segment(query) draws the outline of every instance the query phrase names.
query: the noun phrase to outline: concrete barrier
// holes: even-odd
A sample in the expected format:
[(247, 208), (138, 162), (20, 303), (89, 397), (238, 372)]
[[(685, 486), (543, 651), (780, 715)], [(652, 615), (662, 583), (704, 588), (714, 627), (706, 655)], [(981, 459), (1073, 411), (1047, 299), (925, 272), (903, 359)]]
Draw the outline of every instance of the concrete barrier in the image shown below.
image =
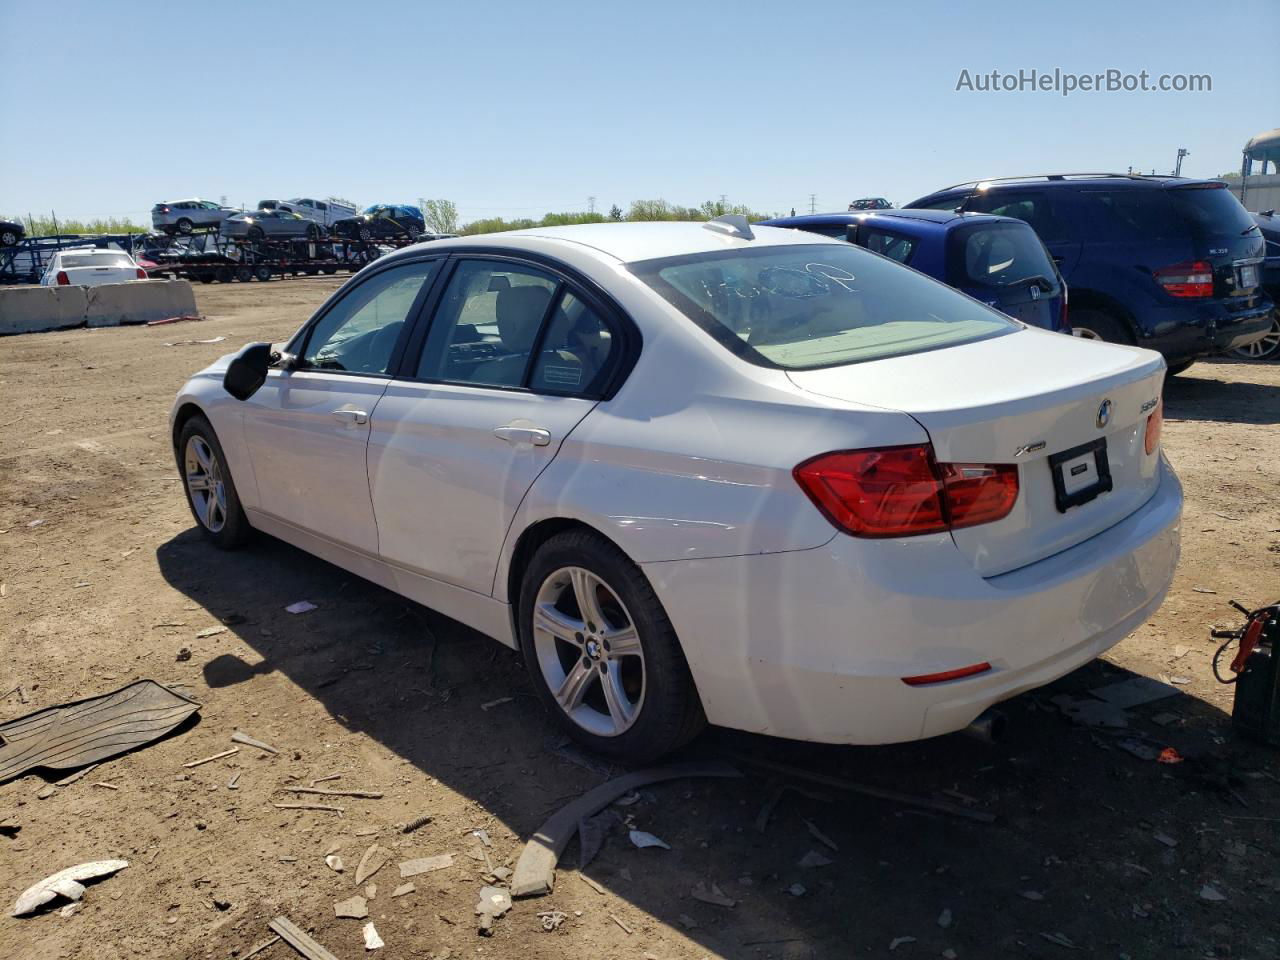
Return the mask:
[(155, 280), (92, 287), (76, 286), (23, 287), (0, 288), (0, 335), (36, 332), (87, 326), (95, 327), (142, 323), (177, 316), (196, 315), (195, 296), (188, 280), (159, 281)]

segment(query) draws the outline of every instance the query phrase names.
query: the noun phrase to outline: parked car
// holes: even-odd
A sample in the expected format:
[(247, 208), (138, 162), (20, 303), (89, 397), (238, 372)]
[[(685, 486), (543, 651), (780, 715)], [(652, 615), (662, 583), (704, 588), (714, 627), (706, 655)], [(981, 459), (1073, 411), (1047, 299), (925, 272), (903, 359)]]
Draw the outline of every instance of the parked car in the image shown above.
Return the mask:
[(1264, 337), (1271, 325), (1272, 302), (1260, 285), (1264, 239), (1239, 202), (1221, 181), (1118, 174), (1058, 174), (998, 179), (955, 185), (909, 203), (906, 208), (972, 211), (1015, 217), (1029, 222), (1048, 247), (1070, 289), (1072, 330), (1077, 336), (1158, 349), (1167, 359), (1170, 374), (1180, 373), (1198, 358), (1246, 346)]
[(762, 224), (810, 231), (836, 239), (845, 239), (934, 277), (1022, 322), (1056, 332), (1067, 332), (1067, 291), (1054, 262), (1036, 233), (1027, 223), (1013, 218), (930, 210), (897, 210), (859, 213), (832, 213), (772, 219)]
[(23, 224), (17, 221), (0, 220), (0, 247), (15, 246), (25, 237), (25, 228)]
[(51, 256), (39, 283), (44, 286), (94, 286), (129, 282), (149, 279), (146, 272), (128, 253), (118, 249), (86, 247), (58, 251)]
[(217, 228), (229, 216), (237, 212), (233, 208), (220, 205), (212, 201), (195, 199), (156, 203), (152, 209), (152, 221), (154, 229), (169, 234), (189, 234), (196, 229)]
[(522, 650), (536, 692), (570, 734), (597, 751), (640, 762), (667, 753), (709, 722), (794, 739), (839, 743), (904, 742), (962, 729), (992, 704), (1061, 676), (1116, 644), (1156, 610), (1170, 585), (1178, 554), (1181, 486), (1159, 449), (1164, 361), (1151, 350), (1084, 342), (1027, 327), (920, 273), (849, 244), (727, 217), (708, 223), (617, 223), (548, 228), (411, 245), (372, 263), (349, 281), (284, 345), (254, 344), (198, 373), (179, 390), (170, 416), (175, 455), (196, 524), (216, 547), (241, 546), (254, 528), (285, 540)]
[(332, 227), (337, 221), (357, 215), (357, 207), (335, 200), (320, 200), (309, 198), (295, 198), (286, 202), (292, 207), (293, 211), (328, 228)]
[(336, 221), (334, 225), (334, 234), (345, 238), (364, 241), (401, 238), (415, 239), (425, 231), (425, 220), (419, 207), (407, 205), (377, 204), (367, 208), (358, 216)]
[(255, 212), (237, 213), (223, 221), (220, 232), (223, 238), (240, 238), (255, 242), (267, 239), (305, 239), (317, 242), (325, 237), (325, 231), (320, 225), (293, 212), (282, 209), (263, 209)]
[(862, 198), (854, 201), (849, 204), (848, 211), (883, 210), (892, 209), (892, 204), (884, 198), (880, 197)]
[(1236, 348), (1232, 353), (1245, 359), (1268, 360), (1280, 359), (1280, 220), (1274, 211), (1251, 214), (1262, 234), (1265, 244), (1265, 258), (1262, 270), (1262, 286), (1275, 305), (1271, 317), (1271, 328), (1262, 339), (1243, 347)]

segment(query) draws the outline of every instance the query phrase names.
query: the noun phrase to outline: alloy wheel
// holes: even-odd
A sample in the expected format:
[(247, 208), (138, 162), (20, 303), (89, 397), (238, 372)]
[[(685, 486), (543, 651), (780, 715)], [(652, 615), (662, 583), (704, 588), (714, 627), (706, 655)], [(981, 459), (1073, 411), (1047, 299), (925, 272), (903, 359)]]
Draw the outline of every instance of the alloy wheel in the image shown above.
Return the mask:
[(1258, 360), (1271, 358), (1280, 353), (1280, 310), (1273, 314), (1272, 327), (1263, 338), (1249, 345), (1234, 349), (1232, 353), (1241, 358)]
[(645, 657), (636, 624), (615, 590), (600, 577), (583, 567), (562, 567), (545, 578), (538, 591), (533, 608), (532, 634), (537, 661), (544, 681), (562, 711), (582, 729), (597, 736), (612, 737), (624, 733), (637, 721), (643, 705), (646, 686)]
[(1104, 339), (1095, 331), (1081, 327), (1072, 327), (1072, 336), (1083, 339), (1094, 340), (1100, 341)]
[(221, 466), (212, 448), (205, 438), (194, 434), (188, 440), (184, 453), (184, 469), (186, 486), (200, 522), (210, 533), (219, 533), (227, 521), (226, 489)]

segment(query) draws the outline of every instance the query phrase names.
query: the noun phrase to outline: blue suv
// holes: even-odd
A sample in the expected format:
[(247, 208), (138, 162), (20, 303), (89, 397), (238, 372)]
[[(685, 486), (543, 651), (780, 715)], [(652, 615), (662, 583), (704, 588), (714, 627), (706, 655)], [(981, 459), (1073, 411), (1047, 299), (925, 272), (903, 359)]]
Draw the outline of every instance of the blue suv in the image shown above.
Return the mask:
[(1056, 174), (970, 182), (949, 187), (909, 203), (906, 208), (989, 213), (1022, 219), (1037, 230), (1070, 288), (1070, 324), (1076, 335), (1154, 348), (1164, 354), (1171, 374), (1179, 373), (1201, 357), (1244, 347), (1268, 335), (1272, 303), (1261, 285), (1265, 241), (1254, 221), (1221, 181), (1120, 174)]
[(873, 212), (820, 214), (764, 220), (764, 225), (805, 230), (852, 242), (940, 280), (1028, 325), (1066, 333), (1066, 290), (1058, 270), (1041, 240), (1026, 222), (1008, 217), (929, 210), (878, 210)]

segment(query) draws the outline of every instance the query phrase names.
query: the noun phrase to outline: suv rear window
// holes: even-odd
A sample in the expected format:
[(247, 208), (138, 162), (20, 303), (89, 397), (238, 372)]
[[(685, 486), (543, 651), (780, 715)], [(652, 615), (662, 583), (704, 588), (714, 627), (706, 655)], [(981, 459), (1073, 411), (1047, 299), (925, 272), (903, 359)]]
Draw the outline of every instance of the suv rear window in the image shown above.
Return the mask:
[(1223, 186), (1205, 187), (1180, 187), (1167, 190), (1176, 210), (1200, 234), (1236, 237), (1243, 235), (1256, 225), (1253, 219), (1234, 195)]
[(798, 244), (689, 255), (630, 264), (630, 271), (730, 351), (756, 365), (795, 370), (825, 367), (911, 354), (1018, 331), (1016, 323), (943, 284), (849, 244)]
[(985, 287), (1008, 288), (1036, 279), (1043, 279), (1053, 286), (1057, 285), (1056, 270), (1040, 239), (1028, 225), (1009, 223), (979, 223), (962, 227), (952, 232), (948, 242), (948, 282), (961, 287), (977, 284)]

